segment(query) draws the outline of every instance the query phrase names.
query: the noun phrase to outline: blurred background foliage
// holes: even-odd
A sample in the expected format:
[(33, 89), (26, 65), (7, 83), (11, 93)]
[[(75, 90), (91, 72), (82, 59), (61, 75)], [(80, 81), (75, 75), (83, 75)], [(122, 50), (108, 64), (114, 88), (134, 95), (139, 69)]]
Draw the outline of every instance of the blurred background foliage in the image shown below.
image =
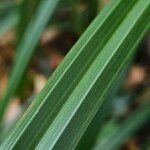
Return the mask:
[[(97, 14), (107, 4), (108, 0), (61, 0), (51, 19), (41, 36), (34, 54), (18, 89), (15, 95), (12, 97), (6, 112), (3, 123), (4, 125), (2, 129), (4, 131), (8, 131), (28, 107), (32, 101), (33, 97), (40, 91), (45, 84), (47, 80), (60, 63), (70, 49)], [(98, 127), (98, 131), (96, 130), (97, 137), (94, 142), (96, 146), (96, 142), (100, 140), (101, 142), (115, 131), (130, 114), (133, 111), (146, 100), (150, 100), (150, 34), (147, 34), (138, 49), (138, 52), (125, 76), (121, 87), (119, 88), (117, 96), (109, 98), (113, 100), (108, 114), (104, 119), (103, 127)], [(41, 0), (1, 0), (0, 3), (0, 97), (2, 97), (7, 86), (9, 76), (14, 60), (14, 56), (16, 49), (16, 47), (21, 40), (29, 22), (32, 18), (37, 8), (38, 4)], [(142, 149), (146, 150), (150, 150), (150, 122), (148, 119), (145, 124), (127, 139), (122, 146), (121, 149), (130, 150), (138, 150)], [(1, 137), (8, 132), (1, 133)]]

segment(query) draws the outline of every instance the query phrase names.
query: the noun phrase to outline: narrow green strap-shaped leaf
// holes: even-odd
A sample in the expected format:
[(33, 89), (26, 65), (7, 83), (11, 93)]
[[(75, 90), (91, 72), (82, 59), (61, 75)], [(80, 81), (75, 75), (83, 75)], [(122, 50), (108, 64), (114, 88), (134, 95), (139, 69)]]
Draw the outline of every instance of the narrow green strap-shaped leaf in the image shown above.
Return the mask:
[(11, 29), (17, 24), (19, 17), (17, 10), (18, 6), (15, 2), (0, 2), (0, 36), (4, 34), (9, 30)]
[(102, 139), (97, 144), (94, 149), (95, 150), (115, 150), (119, 148), (125, 140), (133, 134), (134, 134), (135, 131), (140, 128), (140, 126), (144, 123), (149, 119), (150, 119), (150, 102), (147, 102), (143, 104), (128, 117), (116, 131), (109, 135), (108, 134), (108, 138)]
[(134, 51), (136, 45), (139, 40), (143, 34), (143, 30), (147, 29), (149, 21), (147, 17), (150, 12), (150, 1), (139, 0), (134, 6), (132, 10), (128, 13), (126, 17), (110, 39), (104, 48), (98, 55), (82, 79), (71, 94), (57, 116), (56, 116), (54, 120), (36, 148), (37, 149), (61, 149), (62, 146), (64, 150), (65, 149), (74, 149), (81, 137), (101, 105), (101, 104), (106, 96), (110, 91), (111, 86), (118, 76), (131, 56)]
[[(134, 4), (135, 4), (136, 0), (132, 0), (128, 6), (128, 1), (113, 0), (100, 14), (72, 49), (63, 62), (58, 68), (52, 76), (42, 91), (35, 100), (35, 101), (27, 111), (14, 130), (10, 136), (6, 141), (3, 146), (7, 145), (8, 148), (14, 147), (17, 148), (22, 147), (22, 145), (27, 145), (30, 147), (35, 147), (56, 116), (67, 99), (76, 86), (80, 81), (96, 57), (112, 35), (117, 28), (120, 23)], [(127, 8), (122, 11), (125, 6)], [(118, 13), (121, 14), (118, 17)]]
[[(111, 105), (114, 98), (120, 87), (120, 85), (122, 82), (126, 74), (128, 67), (131, 62), (130, 60), (124, 69), (120, 74), (111, 89), (112, 89), (102, 104), (102, 105), (92, 121), (85, 132), (80, 141), (77, 147), (75, 148), (78, 150), (86, 149), (87, 150), (92, 148), (95, 143), (96, 140), (99, 133), (98, 131), (100, 130), (102, 126), (105, 122), (105, 119), (110, 115), (111, 111)], [(132, 57), (131, 60), (133, 59)]]
[(0, 2), (0, 14), (8, 13), (13, 10), (17, 8), (19, 6), (14, 2)]
[(97, 137), (99, 132), (98, 132), (102, 126), (105, 121), (105, 119), (109, 116), (110, 112), (111, 109), (110, 109), (112, 97), (109, 97), (108, 100), (106, 99), (99, 110), (90, 124), (82, 137), (77, 147), (75, 148), (78, 150), (87, 149), (85, 150), (90, 150), (93, 146)]
[(8, 14), (3, 18), (1, 19), (0, 24), (0, 36), (7, 32), (8, 30), (13, 28), (13, 26), (14, 28), (17, 23), (19, 18), (19, 17), (18, 13), (15, 11), (11, 12), (8, 13), (10, 14)]
[(134, 57), (133, 56), (135, 55), (133, 55), (128, 62), (124, 67), (124, 68), (117, 78), (114, 84), (112, 84), (112, 89), (102, 104), (102, 105), (92, 121), (86, 130), (84, 134), (81, 139), (76, 148), (78, 150), (87, 149), (85, 150), (91, 149), (94, 145), (96, 141), (98, 135), (101, 128), (105, 122), (106, 118), (111, 114), (111, 106), (112, 102), (114, 99), (117, 92), (118, 92), (121, 85), (127, 73), (128, 69), (132, 62)]
[(21, 148), (28, 149), (34, 149), (39, 142), (37, 149), (73, 149), (78, 142), (99, 108), (105, 97), (109, 92), (111, 86), (134, 52), (133, 50), (146, 31), (149, 18), (147, 17), (149, 9), (148, 8), (150, 2), (145, 0), (143, 1), (132, 0), (128, 1), (120, 0), (112, 0), (104, 10), (102, 11), (75, 45), (55, 72), (41, 92), (35, 99), (35, 100), (18, 123), (10, 135), (3, 143), (0, 148), (1, 149), (17, 149)]
[[(33, 1), (29, 0), (22, 0), (22, 1), (19, 8), (18, 12), (19, 12), (20, 17), (16, 30), (17, 28), (16, 32), (17, 38), (17, 43), (19, 43), (21, 39), (23, 36), (22, 36), (24, 33), (28, 24), (28, 23), (33, 16), (34, 13), (39, 4), (39, 2), (42, 0), (31, 0)], [(27, 10), (29, 11), (26, 11)]]
[(38, 7), (36, 14), (33, 17), (26, 30), (24, 35), (23, 36), (17, 49), (17, 53), (15, 59), (15, 60), (11, 74), (6, 92), (6, 93), (4, 96), (0, 105), (0, 120), (2, 119), (3, 115), (9, 100), (15, 92), (20, 82), (31, 57), (35, 49), (35, 47), (39, 39), (42, 32), (53, 12), (59, 0), (42, 0)]

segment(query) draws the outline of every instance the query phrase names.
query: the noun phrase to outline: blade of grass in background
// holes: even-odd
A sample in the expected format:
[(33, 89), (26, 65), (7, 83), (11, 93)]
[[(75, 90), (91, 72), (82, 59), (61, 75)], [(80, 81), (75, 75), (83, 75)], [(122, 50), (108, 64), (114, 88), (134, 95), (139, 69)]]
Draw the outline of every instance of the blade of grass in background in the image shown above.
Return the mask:
[(19, 14), (15, 11), (13, 12), (12, 12), (6, 15), (5, 17), (1, 19), (0, 24), (0, 36), (7, 32), (10, 28), (11, 29), (16, 26), (17, 23), (19, 18)]
[(50, 0), (42, 0), (37, 9), (35, 16), (33, 16), (27, 28), (25, 33), (22, 38), (22, 39), (19, 44), (17, 49), (17, 53), (15, 57), (14, 64), (11, 74), (6, 92), (1, 102), (0, 109), (0, 121), (2, 118), (8, 103), (10, 99), (13, 95), (17, 89), (20, 82), (31, 57), (35, 49), (35, 47), (39, 39), (41, 34), (45, 27), (55, 8), (56, 7), (59, 0), (54, 0), (56, 1)]
[(27, 26), (29, 21), (30, 21), (33, 16), (34, 18), (34, 15), (33, 15), (35, 12), (39, 4), (39, 2), (42, 0), (31, 0), (33, 1), (29, 0), (23, 0), (21, 4), (20, 3), (19, 11), (20, 17), (19, 22), (17, 26), (17, 43), (19, 44), (21, 40), (21, 38), (22, 38)]
[(9, 30), (15, 27), (19, 19), (19, 15), (17, 10), (19, 6), (16, 2), (0, 2), (0, 36), (4, 34)]
[(14, 2), (0, 2), (0, 12), (1, 14), (4, 10), (4, 12), (10, 11), (10, 9), (14, 9), (17, 8), (17, 4)]
[(115, 131), (116, 132), (112, 132), (112, 134), (106, 134), (108, 135), (104, 138), (106, 139), (100, 139), (99, 144), (98, 142), (94, 149), (95, 150), (104, 150), (102, 149), (109, 150), (115, 150), (119, 148), (127, 138), (129, 138), (135, 131), (139, 129), (141, 125), (150, 119), (150, 102), (146, 102), (142, 104), (141, 105), (141, 106), (131, 114)]
[(149, 13), (149, 6), (150, 2), (145, 0), (136, 1), (136, 0), (129, 1), (119, 0), (112, 0), (109, 4), (96, 19), (75, 45), (55, 72), (41, 92), (35, 99), (35, 100), (18, 123), (10, 135), (3, 143), (0, 148), (1, 149), (18, 149), (24, 147), (27, 149), (34, 149), (39, 142), (37, 149), (72, 149), (76, 146), (84, 132), (95, 115), (106, 97), (111, 90), (111, 86), (116, 80), (134, 53), (134, 50), (148, 28), (147, 24), (150, 20), (147, 16)]

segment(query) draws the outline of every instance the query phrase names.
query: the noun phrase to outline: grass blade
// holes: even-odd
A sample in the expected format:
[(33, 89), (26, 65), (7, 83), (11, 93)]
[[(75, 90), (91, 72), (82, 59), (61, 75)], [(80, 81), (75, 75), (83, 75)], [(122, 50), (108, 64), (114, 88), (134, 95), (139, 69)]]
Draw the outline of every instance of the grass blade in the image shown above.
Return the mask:
[(55, 72), (41, 92), (35, 99), (35, 100), (18, 123), (10, 135), (1, 146), (0, 149), (17, 149), (24, 147), (23, 145), (28, 146), (26, 149), (34, 149), (39, 142), (37, 149), (58, 149), (63, 147), (63, 149), (72, 149), (76, 146), (84, 132), (95, 115), (103, 102), (105, 97), (111, 89), (110, 87), (115, 81), (118, 76), (133, 54), (135, 48), (147, 30), (149, 21), (148, 15), (150, 10), (149, 7), (150, 1), (144, 0), (138, 0), (140, 1), (133, 0), (129, 2), (122, 0), (112, 0), (102, 12), (94, 21), (80, 39), (75, 45)]
[(121, 146), (125, 139), (126, 139), (132, 135), (136, 130), (140, 128), (140, 126), (148, 120), (149, 117), (150, 119), (150, 111), (149, 106), (150, 108), (150, 103), (148, 102), (146, 102), (137, 108), (137, 110), (130, 115), (118, 129), (107, 137), (103, 142), (99, 142), (94, 149), (95, 150), (104, 150), (102, 149), (109, 150), (115, 150), (119, 148)]
[[(35, 14), (36, 9), (39, 4), (40, 0), (31, 0), (33, 1), (27, 0), (23, 0), (20, 5), (19, 10), (20, 17), (19, 22), (17, 28), (17, 43), (19, 43), (21, 39), (22, 38), (28, 24), (29, 21), (30, 23), (31, 17), (32, 19), (34, 12)], [(26, 11), (27, 10), (29, 11)]]
[[(110, 88), (111, 84), (115, 81), (118, 76), (120, 72), (131, 56), (132, 52), (135, 47), (135, 43), (139, 40), (141, 33), (134, 33), (138, 30), (143, 32), (143, 28), (147, 26), (148, 21), (145, 17), (147, 17), (150, 2), (145, 3), (145, 9), (142, 1), (138, 1), (132, 10), (127, 16), (127, 17), (120, 26), (101, 53), (97, 57), (91, 66), (88, 70), (86, 74), (71, 94), (67, 101), (64, 105), (55, 119), (52, 123), (37, 147), (38, 150), (43, 148), (48, 149), (59, 149), (62, 147), (65, 149), (73, 149), (76, 145), (80, 139), (85, 130), (96, 113), (101, 105), (105, 96), (110, 92)], [(145, 19), (147, 20), (145, 25), (141, 29), (141, 24)], [(128, 46), (128, 50), (123, 49)], [(113, 53), (110, 49), (114, 49)], [(131, 36), (133, 41), (130, 40)], [(135, 18), (135, 13), (137, 16)], [(125, 31), (123, 34), (123, 29)], [(143, 10), (140, 8), (143, 7)], [(137, 15), (137, 11), (139, 14)], [(128, 22), (132, 20), (132, 22)], [(145, 18), (144, 20), (141, 19)], [(98, 68), (99, 66), (100, 70)]]
[(102, 104), (102, 105), (92, 121), (85, 132), (80, 141), (76, 149), (79, 150), (79, 149), (83, 150), (81, 149), (85, 149), (87, 150), (92, 148), (95, 143), (97, 137), (102, 126), (104, 124), (107, 117), (110, 116), (111, 112), (111, 106), (113, 99), (118, 91), (126, 73), (129, 65), (131, 62), (130, 60), (129, 62), (124, 69), (115, 82), (118, 83), (113, 85), (112, 86), (112, 90), (108, 95)]
[(0, 15), (5, 14), (9, 12), (10, 14), (10, 11), (17, 9), (18, 6), (17, 3), (13, 2), (0, 2)]
[(19, 16), (17, 12), (15, 11), (14, 11), (10, 13), (3, 18), (1, 19), (0, 26), (0, 35), (2, 35), (8, 31), (10, 29), (16, 26), (17, 22), (18, 22)]
[(56, 1), (50, 0), (44, 0), (39, 3), (39, 6), (35, 15), (31, 20), (21, 41), (17, 49), (17, 53), (15, 59), (14, 65), (12, 71), (9, 81), (6, 93), (5, 94), (3, 99), (2, 100), (0, 108), (0, 120), (2, 119), (4, 112), (10, 99), (15, 92), (22, 78), (24, 72), (33, 53), (35, 49), (35, 47), (40, 37), (40, 36), (53, 12), (59, 0), (54, 0)]

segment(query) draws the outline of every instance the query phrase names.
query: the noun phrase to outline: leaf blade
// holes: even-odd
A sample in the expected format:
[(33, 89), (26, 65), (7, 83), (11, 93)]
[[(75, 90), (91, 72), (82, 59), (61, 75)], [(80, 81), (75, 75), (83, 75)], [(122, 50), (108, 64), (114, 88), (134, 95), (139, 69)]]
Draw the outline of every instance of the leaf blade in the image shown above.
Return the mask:
[[(36, 100), (30, 107), (18, 124), (10, 136), (5, 141), (2, 146), (4, 148), (19, 148), (24, 144), (30, 146), (27, 148), (34, 148), (51, 124), (51, 128), (56, 129), (52, 131), (61, 130), (56, 138), (60, 139), (60, 144), (58, 139), (54, 139), (54, 143), (49, 146), (49, 142), (44, 148), (49, 147), (54, 145), (59, 147), (62, 141), (68, 143), (63, 145), (73, 148), (77, 143), (80, 136), (80, 139), (85, 129), (82, 129), (81, 134), (75, 136), (73, 141), (71, 141), (71, 136), (68, 141), (61, 137), (61, 135), (64, 136), (70, 128), (67, 122), (72, 123), (70, 117), (77, 123), (75, 117), (70, 116), (69, 115), (67, 119), (68, 112), (67, 107), (63, 106), (71, 106), (70, 112), (73, 116), (76, 111), (81, 113), (83, 115), (82, 109), (78, 109), (79, 107), (81, 108), (83, 102), (89, 104), (86, 106), (90, 106), (90, 99), (84, 99), (84, 97), (92, 88), (92, 84), (96, 88), (99, 86), (96, 83), (97, 78), (99, 77), (100, 73), (96, 68), (100, 68), (103, 73), (99, 80), (104, 83), (101, 86), (101, 91), (106, 83), (104, 81), (106, 80), (106, 70), (105, 65), (110, 72), (110, 66), (109, 59), (114, 65), (116, 58), (120, 58), (121, 48), (115, 56), (115, 51), (117, 46), (111, 41), (118, 40), (114, 37), (114, 33), (120, 36), (119, 43), (124, 42), (123, 48), (126, 44), (127, 46), (130, 39), (128, 37), (128, 42), (120, 41), (120, 39), (124, 39), (126, 37), (121, 33), (124, 28), (129, 30), (131, 33), (132, 26), (131, 17), (136, 22), (135, 16), (130, 16), (127, 23), (123, 21), (126, 16), (131, 9), (137, 2), (134, 0), (128, 5), (128, 1), (119, 0), (115, 1), (111, 1), (110, 5), (106, 8), (88, 29), (87, 31), (81, 38), (73, 48), (62, 63), (55, 72), (42, 91), (35, 100)], [(136, 41), (136, 45), (132, 43), (131, 48), (135, 47), (139, 41), (145, 32), (140, 28), (145, 27), (146, 22), (139, 28), (139, 21), (136, 29), (140, 29), (136, 36), (140, 35), (138, 39), (133, 39)], [(100, 106), (100, 101), (98, 107), (94, 102), (91, 106), (95, 107), (94, 111), (90, 117), (87, 123), (83, 125), (86, 128)], [(59, 118), (60, 120), (64, 117), (66, 120), (63, 127), (69, 127), (64, 129), (56, 128), (53, 126), (56, 121), (59, 128), (60, 126)], [(131, 54), (135, 51), (132, 50), (128, 55), (125, 51), (121, 57), (122, 61), (124, 56), (126, 56), (126, 58), (123, 64), (129, 59), (127, 56), (133, 55)], [(109, 51), (113, 46), (109, 43), (113, 43), (114, 48), (114, 54), (112, 55)], [(80, 94), (84, 94), (79, 99), (79, 103), (76, 103), (74, 96), (78, 99)], [(99, 65), (99, 58), (104, 58), (105, 60)], [(60, 112), (65, 112), (65, 115), (62, 117)], [(78, 131), (80, 126), (79, 125), (74, 129)], [(92, 70), (95, 70), (94, 76), (91, 74)], [(61, 134), (61, 132), (66, 129), (67, 131)], [(118, 12), (122, 12), (120, 16), (118, 16)], [(89, 94), (91, 98), (95, 94), (93, 94)], [(69, 104), (75, 104), (76, 108)], [(84, 84), (87, 89), (82, 88)], [(120, 27), (120, 24), (124, 24), (124, 26)], [(110, 31), (108, 35), (106, 34), (108, 30)], [(99, 39), (104, 39), (100, 43)], [(76, 87), (81, 87), (82, 91)], [(121, 9), (127, 6), (123, 11)], [(86, 105), (83, 105), (84, 111)], [(118, 67), (121, 64), (117, 63)], [(103, 91), (103, 96), (106, 93)], [(99, 95), (96, 95), (98, 100)], [(70, 95), (73, 98), (69, 99)], [(87, 110), (94, 110), (90, 108)], [(86, 118), (85, 115), (81, 117)], [(146, 7), (146, 4), (142, 5)], [(140, 12), (144, 10), (144, 7)], [(113, 22), (115, 24), (109, 24)], [(122, 28), (119, 30), (118, 32), (118, 28)], [(80, 125), (83, 123), (82, 120)], [(141, 0), (140, 3), (143, 4)], [(129, 35), (126, 33), (127, 37)], [(95, 48), (93, 52), (93, 47)], [(119, 70), (117, 73), (121, 72)], [(94, 78), (91, 80), (92, 76)], [(123, 68), (123, 65), (120, 67)], [(84, 83), (88, 84), (88, 86)], [(109, 77), (110, 80), (110, 74)]]
[(149, 101), (147, 101), (142, 104), (121, 124), (121, 126), (106, 139), (102, 143), (100, 142), (95, 146), (94, 150), (100, 150), (104, 148), (107, 150), (110, 150), (117, 149), (121, 146), (125, 139), (131, 136), (136, 130), (140, 128), (141, 125), (147, 121), (150, 116), (150, 111), (149, 109), (150, 105)]
[(17, 49), (17, 54), (16, 52), (15, 60), (11, 74), (8, 84), (8, 86), (4, 96), (3, 97), (0, 108), (0, 120), (2, 120), (3, 115), (10, 99), (14, 94), (17, 89), (20, 82), (22, 78), (24, 72), (33, 53), (34, 53), (35, 47), (40, 37), (40, 36), (53, 12), (59, 1), (60, 0), (51, 1), (53, 0), (49, 0), (47, 1), (45, 0), (40, 3), (37, 11), (34, 17), (34, 18), (31, 19), (30, 24), (29, 24)]
[[(87, 113), (88, 115), (88, 116), (83, 115), (82, 118), (89, 118), (87, 117), (91, 115), (89, 113), (92, 108), (88, 105), (95, 105), (91, 102), (87, 103), (88, 99), (90, 102), (92, 98), (94, 101), (94, 93), (91, 92), (91, 98), (88, 94), (88, 98), (86, 98), (86, 102), (85, 99), (86, 95), (90, 89), (94, 88), (94, 83), (95, 81), (95, 85), (96, 87), (96, 82), (100, 81), (103, 82), (100, 84), (106, 84), (111, 84), (111, 82), (106, 83), (101, 80), (105, 80), (105, 76), (99, 80), (98, 81), (98, 77), (101, 75), (102, 76), (101, 72), (97, 71), (97, 67), (104, 68), (105, 68), (107, 63), (110, 63), (108, 58), (110, 57), (110, 62), (112, 56), (112, 61), (111, 63), (115, 65), (116, 62), (115, 57), (119, 58), (119, 55), (123, 61), (124, 56), (128, 61), (128, 55), (131, 55), (132, 52), (132, 44), (130, 48), (128, 45), (128, 49), (130, 49), (131, 47), (131, 53), (130, 51), (125, 53), (121, 57), (121, 53), (123, 53), (124, 48), (123, 48), (126, 44), (130, 43), (130, 31), (134, 36), (135, 29), (132, 31), (133, 26), (136, 30), (138, 29), (143, 30), (140, 23), (143, 22), (141, 20), (136, 24), (137, 20), (142, 17), (143, 17), (143, 13), (145, 17), (146, 17), (148, 13), (149, 6), (149, 2), (146, 4), (145, 2), (145, 8), (143, 7), (144, 5), (143, 1), (139, 1), (133, 10), (129, 15), (131, 17), (127, 17), (127, 20), (124, 20), (121, 27), (120, 26), (120, 30), (116, 31), (116, 36), (114, 33), (114, 35), (108, 44), (105, 48), (99, 55), (89, 69), (86, 74), (81, 81), (62, 108), (49, 128), (39, 144), (37, 148), (38, 149), (45, 147), (46, 148), (60, 148), (63, 143), (63, 147), (65, 145), (67, 149), (74, 147), (72, 144), (74, 142), (70, 139), (67, 139), (68, 131), (72, 128), (75, 130), (76, 127), (73, 124), (73, 116), (75, 121), (77, 117), (78, 116), (79, 118), (79, 115), (77, 115), (80, 111), (80, 115), (83, 114)], [(113, 48), (114, 50), (116, 46), (116, 53), (108, 55), (110, 49)], [(86, 120), (80, 118), (80, 121), (78, 119), (78, 122), (82, 122), (84, 127)], [(106, 58), (105, 62), (100, 62), (98, 61), (102, 59)], [(122, 39), (122, 31), (124, 34), (124, 30), (126, 34)], [(117, 51), (120, 47), (120, 52), (117, 52)], [(132, 19), (132, 24), (131, 22), (130, 26), (129, 23)], [(137, 16), (136, 20), (135, 18), (135, 13)], [(114, 48), (112, 46), (112, 42), (114, 44)], [(138, 17), (137, 12), (140, 12)], [(129, 36), (127, 41), (126, 36)], [(134, 41), (135, 42), (136, 41), (136, 37), (135, 37)], [(137, 33), (136, 36), (141, 34)], [(120, 44), (115, 43), (118, 41)], [(142, 11), (141, 7), (142, 5), (143, 9)], [(95, 76), (93, 75), (95, 70)], [(103, 94), (101, 92), (101, 98)], [(87, 104), (85, 104), (81, 104), (85, 102)], [(72, 145), (69, 148), (69, 144)], [(82, 110), (86, 111), (83, 113)], [(128, 29), (127, 28), (128, 24), (129, 25)], [(113, 55), (114, 55), (114, 61), (113, 59)], [(86, 106), (81, 107), (83, 106), (81, 105), (85, 105)], [(72, 136), (70, 136), (74, 138), (76, 137)], [(93, 79), (96, 80), (93, 82)], [(147, 23), (149, 22), (147, 19)], [(129, 33), (127, 32), (125, 31), (129, 31)], [(110, 79), (112, 78), (110, 75)], [(89, 107), (88, 111), (87, 107)], [(146, 26), (147, 24), (143, 25)], [(134, 19), (135, 22), (133, 22)], [(109, 68), (108, 65), (107, 68)], [(121, 38), (121, 43), (120, 41)], [(106, 90), (107, 92), (107, 87)], [(79, 91), (80, 88), (80, 93)], [(104, 94), (105, 96), (105, 91)], [(96, 105), (95, 108), (97, 107)], [(77, 137), (77, 132), (76, 135)], [(68, 145), (66, 144), (69, 143)]]

